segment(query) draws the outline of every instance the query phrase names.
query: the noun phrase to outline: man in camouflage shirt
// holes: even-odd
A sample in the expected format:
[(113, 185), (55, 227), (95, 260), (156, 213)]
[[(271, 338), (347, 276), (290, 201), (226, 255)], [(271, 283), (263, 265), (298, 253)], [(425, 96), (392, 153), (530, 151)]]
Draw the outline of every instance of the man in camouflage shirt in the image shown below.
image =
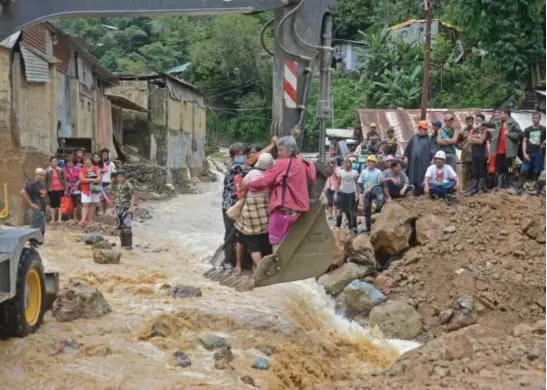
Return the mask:
[(136, 207), (136, 195), (134, 187), (130, 182), (126, 180), (126, 175), (125, 171), (116, 171), (115, 173), (117, 185), (116, 184), (115, 200), (112, 212), (116, 217), (116, 229), (120, 230), (120, 235), (121, 247), (129, 250), (132, 249), (132, 214)]

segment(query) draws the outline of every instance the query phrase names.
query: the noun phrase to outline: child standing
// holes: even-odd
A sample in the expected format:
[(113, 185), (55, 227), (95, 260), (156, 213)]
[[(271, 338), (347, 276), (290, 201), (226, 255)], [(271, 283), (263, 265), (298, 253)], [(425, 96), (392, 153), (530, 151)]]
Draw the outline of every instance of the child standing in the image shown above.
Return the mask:
[(132, 247), (132, 214), (136, 208), (136, 195), (134, 187), (130, 182), (126, 180), (126, 172), (121, 170), (112, 173), (115, 175), (117, 183), (115, 201), (113, 206), (112, 213), (116, 218), (116, 229), (120, 230), (120, 237), (121, 247), (131, 251)]

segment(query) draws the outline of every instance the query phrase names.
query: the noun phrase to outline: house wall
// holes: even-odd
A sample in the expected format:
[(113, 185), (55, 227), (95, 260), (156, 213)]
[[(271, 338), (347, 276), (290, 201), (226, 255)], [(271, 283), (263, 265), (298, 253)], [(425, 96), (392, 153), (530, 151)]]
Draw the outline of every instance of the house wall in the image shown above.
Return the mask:
[[(423, 43), (425, 42), (425, 30), (426, 26), (425, 22), (416, 22), (404, 27), (399, 28), (390, 32), (391, 38), (397, 40), (402, 38), (404, 42), (408, 44)], [(431, 26), (431, 38), (433, 44), (439, 31), (439, 20), (433, 20)]]
[(0, 153), (1, 153), (12, 148), (11, 119), (12, 112), (11, 107), (11, 86), (10, 82), (11, 68), (11, 51), (8, 49), (0, 46), (0, 107), (3, 107), (0, 110)]

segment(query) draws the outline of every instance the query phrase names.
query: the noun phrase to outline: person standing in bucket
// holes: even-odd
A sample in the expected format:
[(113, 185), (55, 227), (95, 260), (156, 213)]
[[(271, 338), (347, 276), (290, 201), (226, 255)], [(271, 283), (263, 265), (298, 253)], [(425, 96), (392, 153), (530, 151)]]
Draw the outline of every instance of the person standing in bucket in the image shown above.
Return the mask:
[(115, 177), (117, 182), (116, 189), (116, 194), (114, 204), (112, 209), (112, 213), (116, 218), (116, 229), (120, 230), (120, 237), (121, 247), (128, 250), (132, 250), (132, 217), (136, 207), (136, 195), (134, 187), (130, 182), (126, 180), (126, 172), (122, 170), (119, 170), (112, 173)]
[(438, 151), (434, 157), (434, 164), (427, 169), (424, 179), (424, 192), (435, 199), (441, 198), (444, 199), (448, 206), (452, 201), (452, 194), (458, 190), (458, 178), (453, 168), (446, 163), (446, 155), (444, 151)]

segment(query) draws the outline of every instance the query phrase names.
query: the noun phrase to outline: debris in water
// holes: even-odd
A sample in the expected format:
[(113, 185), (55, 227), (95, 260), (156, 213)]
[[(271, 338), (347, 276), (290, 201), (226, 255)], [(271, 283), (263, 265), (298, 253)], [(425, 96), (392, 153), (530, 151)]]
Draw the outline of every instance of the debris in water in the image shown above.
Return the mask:
[(184, 352), (179, 350), (174, 353), (174, 356), (176, 365), (185, 368), (190, 366), (191, 365), (191, 361), (187, 354)]
[(259, 370), (268, 370), (269, 366), (268, 360), (267, 360), (264, 358), (257, 358), (252, 367)]
[(228, 342), (227, 342), (226, 338), (212, 334), (207, 334), (202, 336), (201, 337), (200, 335), (199, 340), (201, 343), (207, 350), (212, 351), (212, 350), (221, 348), (225, 346), (229, 346)]
[(101, 344), (97, 345), (88, 345), (83, 347), (81, 351), (81, 355), (86, 356), (97, 356), (104, 357), (112, 354), (112, 350), (108, 345), (104, 345)]
[(247, 375), (245, 375), (240, 378), (242, 382), (251, 386), (256, 387), (258, 387), (257, 386), (254, 380), (251, 376)]
[(82, 240), (83, 240), (86, 245), (92, 245), (102, 241), (105, 241), (104, 237), (98, 234), (94, 233), (89, 233), (84, 235)]
[(122, 253), (111, 250), (97, 249), (92, 252), (94, 262), (98, 264), (120, 264), (121, 254)]
[(231, 351), (231, 347), (229, 345), (225, 345), (216, 350), (214, 354), (215, 366), (216, 369), (226, 369), (230, 367), (229, 363), (233, 360), (233, 355)]
[(272, 355), (275, 351), (275, 348), (271, 346), (265, 345), (261, 345), (256, 347), (256, 349), (268, 356)]
[(202, 296), (202, 292), (200, 288), (197, 288), (189, 286), (181, 285), (176, 285), (178, 286), (171, 287), (169, 291), (169, 293), (172, 297), (179, 298), (189, 298), (200, 297)]
[(111, 312), (111, 308), (104, 298), (101, 292), (96, 288), (92, 287), (88, 287), (82, 282), (75, 286), (74, 282), (61, 291), (59, 295), (53, 304), (52, 311), (52, 315), (60, 322), (65, 322), (74, 320), (80, 318), (84, 318), (88, 319), (92, 318), (101, 317)]
[(460, 268), (454, 272), (458, 275), (460, 275), (465, 272), (465, 269), (461, 268)]
[(67, 339), (59, 342), (56, 342), (53, 346), (53, 350), (52, 355), (58, 355), (64, 353), (71, 353), (79, 350), (81, 345), (81, 344), (71, 339)]

